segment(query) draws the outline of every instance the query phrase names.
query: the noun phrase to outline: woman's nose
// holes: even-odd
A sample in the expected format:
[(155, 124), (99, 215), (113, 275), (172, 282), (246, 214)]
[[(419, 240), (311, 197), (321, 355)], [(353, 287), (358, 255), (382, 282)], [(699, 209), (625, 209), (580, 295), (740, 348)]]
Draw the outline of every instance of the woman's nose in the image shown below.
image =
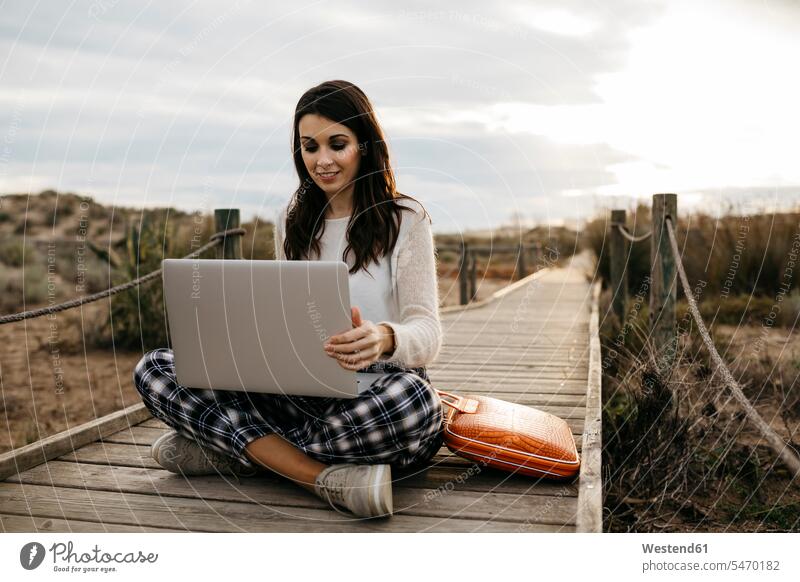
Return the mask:
[(318, 159), (318, 166), (325, 168), (330, 166), (333, 164), (333, 160), (332, 156), (328, 153), (322, 153)]

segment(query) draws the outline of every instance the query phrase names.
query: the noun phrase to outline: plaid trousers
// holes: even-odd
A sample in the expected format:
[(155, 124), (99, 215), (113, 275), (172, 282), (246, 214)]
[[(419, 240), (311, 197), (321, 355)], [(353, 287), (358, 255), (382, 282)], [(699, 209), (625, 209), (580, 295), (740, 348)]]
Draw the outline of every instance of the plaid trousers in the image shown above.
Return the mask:
[(370, 388), (352, 399), (279, 395), (225, 390), (213, 390), (184, 387), (176, 382), (173, 351), (166, 347), (147, 352), (134, 368), (134, 384), (150, 412), (176, 431), (206, 447), (237, 459), (248, 468), (256, 465), (243, 453), (246, 445), (257, 438), (271, 434), (279, 435), (312, 458), (324, 463), (389, 464), (398, 467), (423, 465), (433, 457), (443, 444), (442, 403), (432, 387), (425, 368), (403, 368), (384, 362), (377, 362), (359, 371), (386, 373), (371, 384)]

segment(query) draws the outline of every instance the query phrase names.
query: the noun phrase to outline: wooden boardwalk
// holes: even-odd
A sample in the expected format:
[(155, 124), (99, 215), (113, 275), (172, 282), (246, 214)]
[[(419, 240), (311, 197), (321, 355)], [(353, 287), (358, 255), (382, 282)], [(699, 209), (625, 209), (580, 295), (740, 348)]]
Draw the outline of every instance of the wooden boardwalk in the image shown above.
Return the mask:
[(449, 391), (484, 394), (532, 406), (557, 414), (569, 422), (582, 455), (581, 475), (572, 482), (557, 482), (510, 475), (463, 460), (443, 448), (426, 471), (393, 473), (395, 515), (388, 519), (357, 520), (331, 511), (323, 502), (288, 481), (268, 475), (240, 480), (218, 476), (184, 478), (161, 469), (149, 456), (149, 445), (167, 429), (139, 405), (16, 451), (0, 461), (0, 470), (9, 475), (0, 485), (0, 531), (108, 531), (307, 532), (311, 531), (454, 532), (554, 532), (599, 531), (601, 524), (599, 413), (599, 345), (597, 341), (596, 288), (584, 276), (589, 259), (581, 254), (567, 268), (541, 271), (477, 308), (442, 313), (446, 339), (438, 361), (428, 369), (434, 386)]

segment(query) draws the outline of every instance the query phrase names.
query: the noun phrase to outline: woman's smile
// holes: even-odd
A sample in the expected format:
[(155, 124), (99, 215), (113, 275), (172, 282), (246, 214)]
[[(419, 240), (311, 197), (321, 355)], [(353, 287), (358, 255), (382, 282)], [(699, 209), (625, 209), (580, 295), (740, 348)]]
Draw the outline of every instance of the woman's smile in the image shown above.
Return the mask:
[(329, 183), (335, 181), (339, 174), (339, 170), (334, 172), (317, 172), (317, 174), (323, 182)]

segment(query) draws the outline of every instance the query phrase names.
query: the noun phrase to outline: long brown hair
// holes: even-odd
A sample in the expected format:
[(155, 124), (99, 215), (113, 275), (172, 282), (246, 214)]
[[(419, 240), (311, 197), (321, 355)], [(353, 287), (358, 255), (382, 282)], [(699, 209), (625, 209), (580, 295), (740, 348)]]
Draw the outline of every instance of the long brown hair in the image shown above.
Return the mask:
[[(299, 121), (305, 114), (316, 114), (348, 127), (355, 135), (361, 153), (359, 171), (355, 179), (352, 214), (347, 227), (348, 244), (342, 255), (346, 257), (352, 249), (356, 259), (349, 272), (354, 273), (363, 267), (366, 271), (372, 262), (379, 263), (381, 257), (392, 252), (396, 243), (403, 210), (414, 210), (397, 203), (398, 199), (418, 200), (396, 191), (396, 183), (390, 164), (387, 145), (372, 106), (366, 95), (352, 83), (340, 79), (323, 83), (310, 89), (300, 98), (295, 111), (293, 129), (293, 159), (300, 183), (290, 202), (286, 217), (284, 251), (288, 260), (308, 259), (311, 252), (318, 257), (320, 252), (319, 240), (325, 228), (325, 211), (328, 201), (324, 192), (310, 177), (302, 157), (299, 129)], [(430, 216), (420, 204), (429, 220)]]

